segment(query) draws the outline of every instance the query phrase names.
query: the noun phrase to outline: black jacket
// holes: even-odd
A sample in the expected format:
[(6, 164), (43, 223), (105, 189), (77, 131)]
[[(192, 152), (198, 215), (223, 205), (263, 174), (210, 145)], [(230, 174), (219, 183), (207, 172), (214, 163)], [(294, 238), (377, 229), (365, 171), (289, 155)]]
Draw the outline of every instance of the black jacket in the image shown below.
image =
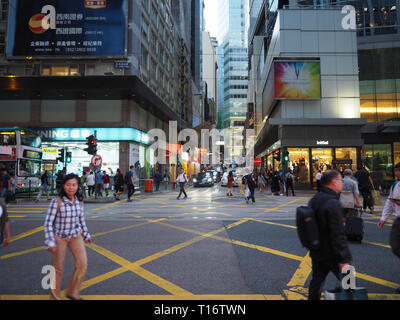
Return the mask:
[(3, 239), (4, 235), (3, 235), (6, 222), (8, 222), (7, 206), (6, 205), (4, 198), (0, 198), (0, 207), (1, 207), (3, 212), (0, 218), (0, 246), (3, 242)]
[(328, 188), (322, 187), (320, 192), (318, 193), (310, 200), (309, 205), (313, 209), (316, 214), (316, 218), (319, 229), (320, 241), (320, 248), (317, 250), (311, 250), (310, 253), (311, 258), (320, 261), (328, 261), (340, 263), (351, 263), (352, 257), (345, 236), (343, 222), (343, 213), (341, 205), (339, 201), (339, 194)]

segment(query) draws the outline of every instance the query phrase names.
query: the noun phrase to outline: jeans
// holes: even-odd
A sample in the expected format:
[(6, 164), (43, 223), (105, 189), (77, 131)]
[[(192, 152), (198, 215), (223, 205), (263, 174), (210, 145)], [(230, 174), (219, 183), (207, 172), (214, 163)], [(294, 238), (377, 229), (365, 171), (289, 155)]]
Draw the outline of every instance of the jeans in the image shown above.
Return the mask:
[(320, 300), (321, 294), (321, 289), (327, 276), (329, 272), (333, 272), (337, 279), (340, 281), (340, 270), (338, 262), (328, 261), (318, 261), (312, 260), (312, 277), (309, 288), (309, 293), (308, 300)]
[(8, 189), (6, 188), (2, 188), (1, 197), (6, 198), (7, 193)]
[(67, 294), (74, 297), (79, 297), (80, 286), (86, 273), (87, 265), (87, 258), (86, 251), (82, 235), (80, 235), (76, 238), (64, 239), (55, 236), (56, 246), (56, 252), (52, 254), (52, 264), (55, 269), (56, 275), (56, 288), (50, 292), (50, 300), (57, 300), (61, 299), (60, 295), (66, 254), (67, 246), (73, 255), (75, 265), (73, 273), (66, 290)]

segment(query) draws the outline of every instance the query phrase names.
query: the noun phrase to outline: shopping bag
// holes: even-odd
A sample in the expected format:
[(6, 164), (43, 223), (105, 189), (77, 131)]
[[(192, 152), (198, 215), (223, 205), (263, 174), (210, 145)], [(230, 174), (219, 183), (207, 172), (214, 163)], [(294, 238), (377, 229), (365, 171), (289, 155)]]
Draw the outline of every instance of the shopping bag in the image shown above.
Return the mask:
[(383, 204), (381, 196), (379, 192), (380, 191), (374, 190), (372, 190), (371, 193), (373, 200), (375, 205), (381, 205)]
[(249, 188), (246, 188), (245, 195), (246, 198), (250, 197), (250, 193), (251, 195)]
[(360, 287), (355, 287), (352, 289), (344, 289), (342, 284), (343, 276), (341, 273), (339, 277), (339, 282), (335, 290), (326, 290), (324, 294), (325, 296), (325, 300), (369, 300), (366, 288)]

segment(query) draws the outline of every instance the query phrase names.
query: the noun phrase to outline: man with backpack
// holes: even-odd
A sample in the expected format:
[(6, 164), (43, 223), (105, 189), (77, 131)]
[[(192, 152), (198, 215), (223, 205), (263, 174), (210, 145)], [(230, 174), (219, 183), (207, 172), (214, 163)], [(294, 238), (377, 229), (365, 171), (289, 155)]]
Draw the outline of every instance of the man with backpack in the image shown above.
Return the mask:
[[(382, 214), (382, 216), (378, 224), (378, 229), (383, 229), (385, 223), (390, 216), (394, 213), (397, 219), (393, 222), (392, 229), (390, 235), (390, 244), (392, 251), (396, 256), (400, 258), (400, 181), (400, 163), (397, 163), (395, 167), (395, 175), (398, 180), (391, 186), (389, 196), (385, 204)], [(400, 287), (396, 289), (400, 294)]]
[(293, 176), (291, 170), (290, 170), (286, 173), (285, 177), (286, 189), (286, 195), (288, 198), (289, 188), (291, 188), (292, 194), (294, 197), (295, 195), (293, 185)]
[[(345, 237), (342, 208), (339, 199), (343, 186), (343, 180), (341, 174), (335, 170), (328, 170), (321, 176), (321, 192), (317, 193), (310, 201), (308, 205), (313, 210), (316, 227), (318, 233), (319, 243), (317, 247), (309, 248), (312, 261), (312, 279), (309, 288), (308, 300), (319, 300), (321, 295), (321, 288), (329, 272), (333, 272), (337, 279), (341, 280), (340, 274), (343, 269), (348, 267), (352, 259), (352, 256)], [(302, 230), (302, 226), (298, 223), (299, 235)]]

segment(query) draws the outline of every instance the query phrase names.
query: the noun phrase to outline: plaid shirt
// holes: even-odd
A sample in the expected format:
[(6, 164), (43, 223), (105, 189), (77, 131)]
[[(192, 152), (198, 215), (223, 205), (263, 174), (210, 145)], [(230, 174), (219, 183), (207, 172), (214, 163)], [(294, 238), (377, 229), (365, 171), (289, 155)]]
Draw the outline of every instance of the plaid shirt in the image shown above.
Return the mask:
[(83, 204), (82, 206), (75, 196), (75, 201), (73, 204), (67, 197), (63, 197), (62, 200), (60, 210), (57, 215), (57, 208), (58, 202), (57, 198), (53, 199), (50, 204), (46, 217), (44, 226), (45, 234), (45, 247), (47, 248), (56, 246), (54, 235), (65, 239), (69, 239), (78, 237), (82, 229), (84, 241), (90, 239), (90, 236), (84, 218)]

